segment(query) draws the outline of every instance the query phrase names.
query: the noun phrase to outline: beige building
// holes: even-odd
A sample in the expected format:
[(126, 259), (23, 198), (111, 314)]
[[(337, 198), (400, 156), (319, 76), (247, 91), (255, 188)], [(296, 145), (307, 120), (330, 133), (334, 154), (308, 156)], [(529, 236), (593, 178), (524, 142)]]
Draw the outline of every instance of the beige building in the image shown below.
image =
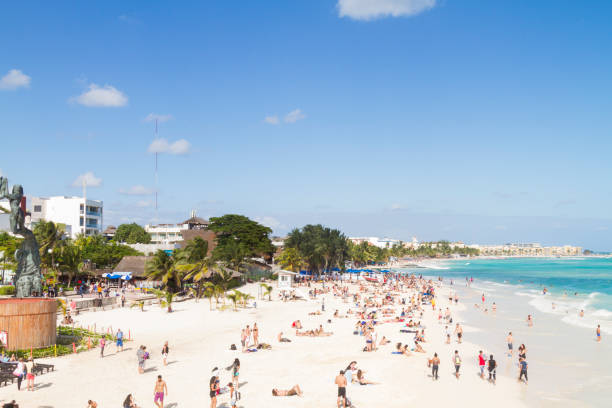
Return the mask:
[(582, 247), (572, 246), (571, 245), (542, 247), (540, 243), (513, 243), (515, 244), (493, 245), (480, 245), (478, 244), (468, 245), (468, 247), (477, 249), (480, 251), (480, 255), (489, 256), (579, 256), (583, 255), (583, 251)]

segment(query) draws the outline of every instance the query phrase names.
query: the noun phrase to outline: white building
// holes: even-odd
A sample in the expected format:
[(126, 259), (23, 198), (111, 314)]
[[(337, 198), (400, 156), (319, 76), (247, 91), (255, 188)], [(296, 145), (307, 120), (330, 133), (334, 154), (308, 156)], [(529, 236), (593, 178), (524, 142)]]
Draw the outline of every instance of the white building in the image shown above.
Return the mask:
[(32, 197), (29, 201), (29, 211), (31, 214), (30, 222), (32, 226), (41, 220), (51, 221), (55, 223), (60, 223), (66, 225), (66, 234), (72, 238), (76, 238), (77, 234), (82, 234), (86, 236), (101, 234), (103, 230), (103, 202), (79, 197), (54, 196), (46, 198), (42, 197)]
[(151, 244), (174, 244), (184, 240), (181, 231), (199, 229), (207, 229), (209, 222), (206, 220), (196, 216), (195, 211), (192, 211), (190, 219), (178, 224), (169, 224), (145, 225), (145, 231), (151, 235)]
[(391, 248), (395, 245), (401, 245), (402, 242), (399, 240), (389, 238), (367, 237), (352, 237), (348, 239), (358, 245), (364, 242), (366, 242), (371, 245), (376, 246), (380, 248)]

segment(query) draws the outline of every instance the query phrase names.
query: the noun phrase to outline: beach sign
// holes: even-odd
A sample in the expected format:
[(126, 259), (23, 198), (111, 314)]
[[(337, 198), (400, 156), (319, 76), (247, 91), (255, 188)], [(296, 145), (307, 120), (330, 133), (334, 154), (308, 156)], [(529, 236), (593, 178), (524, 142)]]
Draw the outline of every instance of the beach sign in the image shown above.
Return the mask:
[(8, 346), (8, 332), (6, 331), (0, 331), (0, 346), (7, 348)]

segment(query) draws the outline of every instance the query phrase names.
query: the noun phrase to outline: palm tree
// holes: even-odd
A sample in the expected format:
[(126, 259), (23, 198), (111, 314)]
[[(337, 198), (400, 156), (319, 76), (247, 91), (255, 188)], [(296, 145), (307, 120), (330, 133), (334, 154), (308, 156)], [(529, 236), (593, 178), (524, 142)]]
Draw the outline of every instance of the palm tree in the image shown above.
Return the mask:
[(167, 312), (172, 312), (172, 304), (175, 293), (168, 291), (153, 289), (150, 290), (158, 297), (160, 303), (160, 307), (167, 307)]
[(204, 285), (203, 296), (209, 299), (210, 305), (210, 310), (212, 310), (212, 300), (215, 295), (215, 285), (211, 282), (206, 282)]
[(130, 306), (131, 308), (138, 307), (144, 312), (144, 306), (145, 302), (142, 300), (138, 301), (134, 301)]
[(182, 272), (176, 268), (174, 257), (159, 249), (150, 260), (148, 260), (145, 266), (145, 276), (151, 280), (161, 280), (163, 285), (170, 291), (175, 293), (181, 290), (182, 284)]
[(238, 311), (237, 310), (236, 306), (240, 299), (240, 295), (238, 291), (234, 291), (234, 293), (226, 295), (232, 302), (234, 306), (234, 311)]
[(266, 296), (266, 294), (269, 298), (269, 301), (271, 301), (271, 294), (274, 288), (272, 286), (265, 283), (260, 283), (260, 285), (264, 290), (264, 291), (263, 295)]
[(66, 316), (67, 312), (67, 307), (66, 300), (58, 298), (57, 301), (59, 307), (61, 308), (63, 316)]
[(289, 247), (283, 250), (276, 259), (277, 263), (279, 263), (283, 269), (295, 272), (298, 272), (304, 264), (303, 258), (301, 257), (297, 248)]
[(226, 292), (233, 278), (233, 271), (222, 267), (215, 272), (217, 272), (216, 274), (220, 280), (219, 284)]
[(60, 272), (68, 274), (68, 285), (70, 285), (75, 276), (84, 271), (83, 256), (82, 249), (70, 242), (59, 249), (59, 255), (58, 260)]
[(211, 258), (207, 257), (208, 249), (208, 242), (199, 237), (197, 237), (191, 241), (190, 240), (180, 255), (176, 268), (180, 272), (185, 273), (183, 280), (185, 281), (192, 280), (197, 284), (196, 293), (196, 298), (200, 298), (203, 285), (205, 279), (210, 277), (214, 264)]
[(251, 295), (247, 293), (242, 293), (241, 298), (243, 303), (243, 307), (246, 308), (246, 305), (249, 300), (250, 300), (255, 298)]
[(221, 298), (225, 299), (225, 290), (221, 285), (217, 285), (213, 284), (213, 296), (215, 297), (216, 303), (216, 307), (218, 307), (219, 302), (219, 298)]
[(61, 245), (65, 232), (65, 225), (61, 224), (57, 224), (51, 221), (40, 220), (35, 226), (33, 230), (39, 245), (39, 250), (42, 263), (47, 269), (51, 269), (55, 268), (55, 249)]

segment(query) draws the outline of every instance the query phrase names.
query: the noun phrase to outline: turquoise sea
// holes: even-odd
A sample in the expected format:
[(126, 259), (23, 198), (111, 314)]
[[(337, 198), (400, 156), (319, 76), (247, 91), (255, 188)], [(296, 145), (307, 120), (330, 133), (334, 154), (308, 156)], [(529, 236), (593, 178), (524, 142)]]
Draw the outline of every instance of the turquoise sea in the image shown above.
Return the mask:
[[(591, 328), (596, 322), (601, 325), (605, 332), (612, 333), (612, 258), (586, 258), (517, 258), (495, 259), (461, 259), (443, 262), (441, 268), (435, 272), (446, 278), (453, 280), (455, 285), (465, 285), (465, 278), (474, 278), (473, 288), (485, 291), (494, 291), (504, 287), (508, 290), (513, 290), (515, 295), (530, 298), (528, 302), (539, 311), (553, 314), (566, 315), (563, 320), (567, 323)], [(585, 317), (578, 319), (580, 310), (584, 310)], [(547, 295), (543, 295), (543, 288), (547, 288)]]
[[(511, 331), (517, 344), (527, 345), (530, 376), (529, 386), (524, 388), (523, 399), (528, 406), (550, 408), (581, 407), (609, 407), (612, 388), (612, 258), (508, 258), (503, 259), (456, 259), (431, 265), (431, 269), (411, 269), (406, 271), (434, 278), (441, 275), (466, 306), (466, 310), (461, 312), (460, 321), (472, 330), (466, 332), (465, 340), (482, 346), (485, 352), (499, 356), (499, 374), (511, 379), (517, 375), (517, 360), (507, 355), (505, 336)], [(601, 343), (596, 343), (595, 330), (600, 323), (604, 337)], [(534, 318), (534, 326), (530, 327), (525, 323), (528, 313)], [(497, 307), (496, 314), (491, 311), (493, 301)], [(468, 286), (465, 277), (475, 279)], [(483, 293), (486, 301), (482, 304)]]

